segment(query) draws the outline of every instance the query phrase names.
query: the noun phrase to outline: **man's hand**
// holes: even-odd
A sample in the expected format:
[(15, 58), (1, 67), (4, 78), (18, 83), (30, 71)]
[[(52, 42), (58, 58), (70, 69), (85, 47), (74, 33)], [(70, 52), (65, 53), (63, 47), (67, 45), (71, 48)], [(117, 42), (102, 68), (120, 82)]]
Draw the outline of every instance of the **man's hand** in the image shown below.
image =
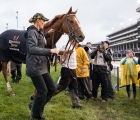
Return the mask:
[(60, 52), (55, 48), (53, 49), (51, 49), (51, 53), (55, 53), (58, 54)]
[(68, 54), (72, 54), (73, 52), (73, 50), (68, 50), (70, 51), (67, 50), (63, 50), (65, 51), (59, 51), (59, 55), (63, 55), (64, 53)]
[(55, 30), (51, 28), (48, 32), (49, 34), (54, 32)]
[(73, 52), (73, 50), (69, 50), (65, 52), (68, 54), (68, 53), (72, 54)]
[(99, 49), (98, 50), (98, 51), (103, 53), (104, 51), (105, 50), (101, 48)]
[(86, 70), (84, 67), (81, 71), (83, 75), (86, 71)]

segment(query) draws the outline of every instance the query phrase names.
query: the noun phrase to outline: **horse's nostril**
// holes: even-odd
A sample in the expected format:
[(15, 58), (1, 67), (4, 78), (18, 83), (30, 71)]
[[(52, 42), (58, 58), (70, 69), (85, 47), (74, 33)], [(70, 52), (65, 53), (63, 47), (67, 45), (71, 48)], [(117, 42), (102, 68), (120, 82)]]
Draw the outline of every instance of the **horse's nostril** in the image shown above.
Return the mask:
[(83, 36), (81, 35), (78, 37), (81, 39), (83, 39)]
[(81, 35), (79, 35), (79, 39), (82, 40), (84, 40), (85, 37)]

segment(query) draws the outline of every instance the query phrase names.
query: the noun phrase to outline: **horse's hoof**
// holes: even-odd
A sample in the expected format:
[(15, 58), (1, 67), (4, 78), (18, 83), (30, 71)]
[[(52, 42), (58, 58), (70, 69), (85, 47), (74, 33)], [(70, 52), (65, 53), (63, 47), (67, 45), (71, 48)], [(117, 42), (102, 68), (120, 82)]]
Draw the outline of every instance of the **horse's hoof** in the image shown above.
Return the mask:
[(13, 94), (10, 94), (10, 96), (15, 96), (14, 92)]
[(11, 96), (15, 96), (15, 93), (13, 91), (9, 91), (10, 95)]

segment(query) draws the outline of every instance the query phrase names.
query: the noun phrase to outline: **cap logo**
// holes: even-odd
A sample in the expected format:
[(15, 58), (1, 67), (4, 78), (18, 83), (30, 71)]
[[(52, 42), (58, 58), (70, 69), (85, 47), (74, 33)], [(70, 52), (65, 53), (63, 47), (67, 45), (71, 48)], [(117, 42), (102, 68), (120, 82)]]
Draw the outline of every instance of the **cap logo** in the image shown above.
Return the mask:
[(42, 17), (39, 15), (36, 17), (39, 19)]

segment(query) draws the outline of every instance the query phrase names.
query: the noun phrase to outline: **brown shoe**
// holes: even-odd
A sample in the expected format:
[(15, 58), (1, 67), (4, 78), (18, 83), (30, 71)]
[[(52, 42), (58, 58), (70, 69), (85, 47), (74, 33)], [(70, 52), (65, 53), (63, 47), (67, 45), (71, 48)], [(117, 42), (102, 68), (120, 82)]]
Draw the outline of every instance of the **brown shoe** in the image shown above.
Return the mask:
[(107, 101), (106, 100), (102, 100), (101, 103), (106, 103)]
[(97, 100), (97, 98), (93, 97), (90, 98), (95, 101)]

